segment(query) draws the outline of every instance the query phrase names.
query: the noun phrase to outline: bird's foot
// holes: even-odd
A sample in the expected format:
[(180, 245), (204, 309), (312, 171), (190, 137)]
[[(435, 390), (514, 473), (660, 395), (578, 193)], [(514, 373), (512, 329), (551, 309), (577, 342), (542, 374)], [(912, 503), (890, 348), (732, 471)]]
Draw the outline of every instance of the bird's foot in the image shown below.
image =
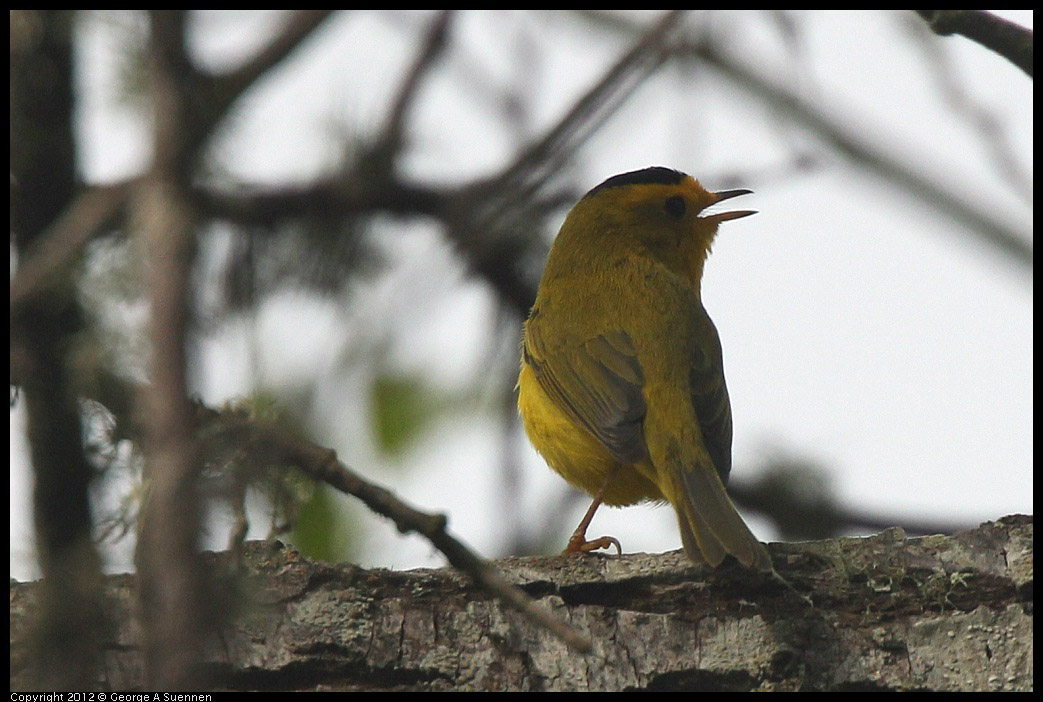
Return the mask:
[(587, 540), (584, 532), (578, 531), (571, 536), (563, 554), (578, 553), (585, 553), (602, 549), (607, 549), (611, 546), (615, 547), (619, 555), (623, 555), (620, 543), (616, 538), (609, 536), (605, 536), (592, 540)]

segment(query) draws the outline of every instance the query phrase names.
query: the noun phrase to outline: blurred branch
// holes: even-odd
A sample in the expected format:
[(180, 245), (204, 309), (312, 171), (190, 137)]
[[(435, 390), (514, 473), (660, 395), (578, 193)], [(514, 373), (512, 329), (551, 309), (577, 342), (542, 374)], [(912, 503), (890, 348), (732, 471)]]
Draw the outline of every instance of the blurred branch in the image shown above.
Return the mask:
[(965, 120), (970, 128), (977, 132), (980, 141), (985, 151), (991, 154), (997, 173), (1006, 179), (1026, 204), (1031, 205), (1034, 191), (1031, 175), (1023, 167), (1017, 151), (1006, 133), (999, 115), (975, 99), (963, 85), (953, 64), (951, 54), (943, 50), (944, 45), (936, 40), (920, 20), (903, 12), (901, 16), (910, 29), (914, 40), (925, 54), (927, 66), (934, 71), (940, 94), (948, 103), (955, 114)]
[[(447, 221), (473, 198), (473, 186), (445, 190), (401, 181), (394, 177), (384, 181), (376, 188), (369, 187), (360, 177), (325, 179), (306, 185), (234, 191), (196, 185), (191, 192), (191, 200), (203, 216), (265, 231), (273, 229), (286, 222), (314, 216), (349, 218), (385, 213), (401, 216), (425, 216)], [(110, 186), (99, 186), (86, 190), (41, 238), (41, 242), (19, 267), (11, 287), (11, 309), (13, 313), (47, 286), (59, 281), (81, 254), (85, 245), (109, 225), (114, 225), (138, 181), (133, 180)], [(518, 271), (486, 267), (486, 276), (494, 286), (502, 286), (506, 299), (525, 314), (535, 294), (534, 282), (520, 277)], [(550, 208), (559, 204), (551, 199), (540, 206)]]
[(186, 109), (192, 113), (192, 119), (183, 126), (182, 133), (177, 136), (181, 142), (176, 150), (187, 164), (193, 160), (214, 132), (214, 128), (226, 115), (238, 99), (270, 70), (281, 62), (302, 44), (334, 12), (329, 10), (294, 11), (283, 26), (282, 31), (238, 69), (222, 74), (214, 75), (201, 73), (185, 50), (167, 58), (178, 62), (172, 67), (186, 97)]
[[(321, 181), (309, 186), (260, 190), (244, 194), (197, 188), (196, 199), (200, 206), (209, 216), (238, 224), (268, 229), (285, 220), (321, 215), (325, 217), (359, 217), (383, 212), (403, 216), (426, 216), (439, 220), (446, 228), (448, 237), (465, 252), (474, 272), (487, 281), (500, 296), (521, 314), (526, 316), (535, 296), (536, 281), (525, 275), (518, 264), (537, 242), (533, 237), (511, 238), (504, 233), (504, 228), (490, 227), (479, 230), (474, 222), (476, 183), (445, 190), (400, 181), (394, 174), (374, 189), (364, 179), (364, 172), (356, 171), (351, 176)], [(560, 197), (526, 202), (530, 228), (537, 214), (556, 207), (562, 202)], [(460, 227), (481, 232), (474, 236), (464, 236)]]
[[(830, 143), (842, 154), (879, 175), (888, 184), (933, 206), (936, 210), (965, 224), (965, 229), (980, 241), (1011, 259), (1030, 274), (1033, 266), (1033, 248), (1026, 235), (1003, 224), (986, 211), (975, 207), (893, 156), (893, 151), (866, 139), (863, 135), (875, 130), (862, 128), (857, 133), (845, 124), (807, 103), (799, 96), (722, 51), (711, 43), (703, 42), (685, 46), (679, 53), (706, 62), (751, 93), (768, 103)], [(865, 118), (863, 114), (860, 119), (864, 124)]]
[(421, 215), (442, 218), (455, 193), (403, 182), (393, 179), (382, 182), (379, 188), (365, 187), (359, 178), (322, 180), (302, 187), (293, 186), (235, 192), (200, 187), (195, 189), (194, 198), (206, 215), (241, 225), (257, 227), (273, 227), (285, 221), (316, 215), (339, 217), (365, 216), (381, 212), (396, 215)]
[(378, 172), (374, 174), (364, 174), (371, 178), (375, 176), (379, 180), (383, 182), (392, 171), (395, 159), (403, 145), (406, 116), (416, 99), (423, 78), (431, 72), (446, 45), (453, 11), (443, 10), (433, 21), (419, 53), (399, 89), (381, 135), (369, 152), (366, 164)]
[(41, 294), (66, 280), (69, 270), (78, 259), (85, 245), (95, 236), (114, 224), (122, 212), (133, 183), (129, 181), (116, 185), (90, 188), (77, 196), (51, 225), (36, 238), (32, 246), (19, 264), (10, 288), (10, 306), (12, 313), (26, 303), (30, 297)]
[(1031, 77), (1033, 76), (1033, 31), (1020, 26), (984, 10), (915, 10), (934, 32), (942, 37), (958, 34), (978, 43), (1004, 57)]
[[(586, 92), (560, 120), (497, 175), (460, 188), (445, 212), (446, 234), (465, 254), (472, 269), (490, 283), (500, 296), (525, 317), (535, 297), (535, 281), (521, 276), (519, 264), (535, 243), (532, 224), (555, 204), (563, 201), (560, 196), (538, 197), (539, 191), (575, 152), (661, 63), (670, 52), (665, 39), (679, 24), (684, 11), (674, 10), (666, 13)], [(574, 201), (571, 193), (565, 200)]]
[[(114, 185), (93, 187), (82, 193), (38, 239), (20, 264), (11, 288), (11, 309), (15, 310), (30, 296), (61, 280), (63, 275), (78, 258), (87, 242), (116, 220), (135, 185), (134, 180)], [(195, 112), (194, 119), (180, 138), (184, 140), (182, 157), (189, 158), (209, 135), (215, 125), (240, 96), (267, 72), (301, 45), (333, 12), (328, 11), (298, 11), (291, 14), (278, 35), (237, 70), (210, 78), (198, 72), (187, 55), (182, 52), (175, 69)]]
[[(55, 285), (19, 285), (21, 304), (11, 309), (11, 375), (23, 391), (31, 465), (33, 474), (32, 511), (36, 553), (42, 576), (41, 595), (34, 603), (32, 646), (20, 662), (31, 678), (31, 689), (67, 691), (88, 689), (98, 678), (102, 657), (100, 641), (105, 629), (107, 612), (101, 594), (101, 564), (92, 538), (93, 518), (89, 493), (94, 473), (84, 450), (83, 426), (67, 360), (84, 326), (82, 311), (67, 279)], [(10, 223), (12, 243), (21, 261), (62, 255), (69, 247), (54, 244), (54, 232), (70, 225), (70, 220), (61, 216), (75, 196), (76, 153), (73, 118), (76, 112), (74, 68), (73, 11), (11, 10), (10, 131), (10, 164), (11, 180)], [(33, 265), (29, 271), (38, 273), (48, 267)]]
[(297, 437), (282, 427), (234, 412), (220, 413), (197, 404), (197, 418), (203, 426), (201, 430), (211, 441), (217, 439), (250, 449), (253, 456), (262, 456), (265, 463), (281, 463), (295, 466), (312, 478), (360, 500), (376, 513), (391, 519), (401, 533), (416, 532), (425, 537), (444, 554), (450, 563), (492, 594), (524, 615), (533, 623), (551, 632), (577, 650), (585, 652), (591, 649), (590, 640), (551, 614), (510, 583), (491, 565), (479, 557), (446, 531), (447, 521), (445, 515), (424, 513), (404, 503), (388, 490), (365, 480), (337, 459), (335, 451)]
[[(523, 278), (516, 267), (527, 241), (506, 242), (496, 234), (509, 230), (503, 219), (525, 204), (525, 216), (514, 215), (530, 224), (533, 213), (557, 206), (566, 198), (536, 199), (535, 192), (658, 65), (669, 51), (663, 41), (680, 21), (681, 11), (671, 11), (658, 20), (543, 138), (535, 142), (498, 176), (446, 191), (400, 181), (393, 172), (374, 183), (373, 159), (361, 158), (347, 174), (301, 187), (290, 187), (239, 193), (196, 186), (192, 197), (204, 215), (267, 229), (281, 221), (315, 215), (347, 217), (383, 212), (434, 217), (444, 222), (451, 239), (466, 251), (474, 269), (522, 314), (526, 314), (535, 294), (534, 281)], [(326, 18), (324, 14), (305, 13), (290, 21), (284, 33), (237, 72), (213, 80), (225, 87), (200, 88), (210, 81), (192, 68), (187, 56), (180, 57), (179, 68), (183, 85), (222, 95), (214, 106), (198, 98), (192, 105), (202, 111), (186, 128), (185, 151), (190, 151), (204, 141), (215, 120), (228, 109), (228, 102), (247, 88), (277, 56), (284, 56)], [(444, 12), (436, 19), (419, 54), (398, 93), (387, 126), (370, 153), (382, 153), (390, 159), (399, 148), (404, 121), (422, 79), (444, 47), (452, 15)], [(65, 255), (42, 269), (56, 272), (89, 237), (91, 220), (86, 221), (78, 235), (68, 237)], [(39, 274), (32, 274), (16, 286), (12, 306), (38, 284)], [(113, 186), (114, 201), (125, 186)], [(103, 199), (100, 193), (91, 195), (91, 200)], [(490, 212), (489, 202), (497, 203)]]
[(149, 688), (169, 690), (204, 688), (203, 644), (213, 625), (205, 573), (198, 549), (201, 525), (199, 462), (194, 440), (186, 380), (188, 330), (191, 299), (190, 278), (195, 252), (195, 215), (188, 201), (187, 185), (198, 135), (206, 133), (198, 108), (193, 107), (195, 80), (185, 50), (186, 15), (182, 11), (151, 11), (151, 74), (155, 112), (153, 167), (140, 183), (132, 212), (133, 229), (139, 232), (146, 244), (147, 264), (150, 270), (152, 382), (142, 390), (140, 401), (150, 491), (142, 511), (136, 558), (145, 642), (146, 677)]
[(266, 73), (281, 62), (301, 45), (333, 14), (334, 10), (303, 10), (292, 12), (284, 24), (281, 31), (263, 48), (236, 70), (214, 77), (218, 94), (221, 101), (214, 109), (211, 119), (215, 123), (238, 98), (242, 94)]
[(661, 65), (670, 52), (665, 40), (679, 24), (684, 14), (684, 10), (673, 10), (666, 13), (646, 31), (630, 50), (626, 52), (608, 72), (577, 101), (568, 113), (540, 139), (534, 142), (516, 158), (514, 162), (484, 185), (483, 189), (516, 193), (515, 197), (525, 198), (560, 169), (560, 165), (569, 158), (654, 70)]
[(760, 513), (771, 521), (784, 541), (801, 541), (831, 538), (859, 531), (878, 532), (897, 526), (914, 535), (951, 534), (976, 526), (970, 523), (959, 523), (910, 518), (899, 514), (890, 515), (853, 510), (842, 506), (831, 487), (829, 471), (811, 460), (782, 456), (769, 460), (767, 465), (757, 471), (759, 479), (730, 483), (727, 490), (739, 507)]
[(269, 71), (281, 62), (295, 50), (332, 14), (332, 10), (293, 11), (283, 26), (282, 30), (263, 48), (236, 70), (221, 75), (207, 75), (198, 71), (187, 55), (180, 58), (180, 81), (187, 87), (194, 86), (195, 90), (186, 90), (186, 96), (190, 98), (195, 115), (190, 131), (185, 131), (186, 151), (193, 153), (205, 144), (216, 126), (240, 97)]

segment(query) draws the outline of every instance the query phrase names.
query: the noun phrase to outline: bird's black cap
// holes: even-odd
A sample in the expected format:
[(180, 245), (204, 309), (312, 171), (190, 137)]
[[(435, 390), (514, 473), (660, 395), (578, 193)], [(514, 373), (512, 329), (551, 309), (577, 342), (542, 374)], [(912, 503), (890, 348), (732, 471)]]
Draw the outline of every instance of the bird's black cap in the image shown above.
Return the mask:
[(687, 175), (676, 170), (660, 166), (656, 166), (617, 175), (609, 178), (589, 191), (584, 197), (589, 197), (597, 193), (610, 188), (631, 185), (657, 184), (668, 185), (678, 185)]

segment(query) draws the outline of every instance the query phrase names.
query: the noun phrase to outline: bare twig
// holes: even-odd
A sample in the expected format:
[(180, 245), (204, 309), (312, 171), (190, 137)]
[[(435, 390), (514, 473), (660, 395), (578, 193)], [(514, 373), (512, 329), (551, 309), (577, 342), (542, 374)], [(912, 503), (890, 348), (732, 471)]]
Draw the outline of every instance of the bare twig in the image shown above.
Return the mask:
[(243, 65), (231, 72), (215, 77), (217, 93), (220, 97), (221, 102), (212, 118), (219, 119), (237, 98), (266, 73), (281, 62), (296, 49), (333, 14), (333, 10), (300, 10), (292, 13), (284, 24), (280, 33)]
[(370, 163), (364, 165), (376, 167), (381, 172), (374, 174), (385, 180), (392, 172), (395, 158), (401, 149), (403, 144), (406, 118), (410, 109), (414, 103), (423, 79), (436, 64), (446, 45), (453, 12), (446, 9), (440, 13), (432, 23), (419, 53), (399, 89), (381, 135), (370, 152)]
[[(498, 174), (460, 189), (443, 213), (447, 236), (462, 249), (474, 271), (493, 285), (497, 292), (521, 314), (526, 316), (535, 296), (535, 285), (519, 276), (518, 265), (525, 251), (534, 247), (532, 222), (547, 210), (538, 203), (548, 204), (551, 200), (539, 197), (539, 191), (575, 152), (661, 63), (670, 52), (666, 39), (679, 23), (683, 11), (668, 11), (592, 86), (556, 124), (524, 150)], [(529, 234), (523, 238), (516, 235), (522, 228)]]
[[(542, 183), (555, 172), (562, 161), (570, 156), (638, 86), (671, 53), (665, 39), (677, 26), (683, 16), (683, 10), (674, 10), (666, 13), (613, 65), (600, 81), (587, 91), (566, 115), (540, 139), (529, 146), (503, 171), (487, 184), (488, 189), (519, 191), (519, 198), (528, 198), (536, 183)], [(520, 193), (519, 186), (523, 183), (531, 184)]]
[(572, 647), (584, 652), (592, 649), (589, 639), (555, 617), (504, 578), (492, 565), (479, 557), (446, 530), (447, 521), (445, 515), (424, 513), (406, 504), (388, 490), (367, 481), (339, 461), (334, 451), (297, 437), (280, 426), (232, 412), (220, 413), (197, 405), (198, 420), (216, 425), (224, 440), (234, 436), (238, 446), (250, 446), (252, 454), (264, 456), (265, 461), (292, 464), (311, 477), (359, 499), (375, 512), (392, 520), (401, 533), (416, 532), (425, 537), (443, 553), (449, 562), (491, 593), (513, 607), (534, 623), (552, 632)]
[(983, 10), (916, 10), (934, 32), (942, 36), (957, 34), (964, 36), (999, 54), (1021, 69), (1029, 76), (1033, 77), (1033, 31)]
[(914, 41), (924, 53), (927, 67), (933, 70), (940, 95), (951, 107), (955, 114), (965, 120), (968, 126), (975, 131), (985, 152), (991, 155), (997, 173), (1006, 180), (1021, 197), (1026, 204), (1031, 204), (1033, 195), (1032, 177), (1023, 166), (1019, 153), (1003, 126), (1003, 121), (997, 112), (974, 98), (961, 82), (950, 53), (945, 51), (943, 43), (939, 43), (919, 19), (903, 13), (902, 17), (906, 22)]

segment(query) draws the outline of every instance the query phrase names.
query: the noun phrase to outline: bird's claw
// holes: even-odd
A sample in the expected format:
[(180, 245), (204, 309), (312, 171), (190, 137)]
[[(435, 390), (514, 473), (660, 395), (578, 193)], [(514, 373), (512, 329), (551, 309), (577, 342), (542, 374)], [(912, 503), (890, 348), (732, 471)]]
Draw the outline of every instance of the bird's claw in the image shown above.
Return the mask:
[(618, 555), (622, 555), (622, 550), (620, 542), (616, 538), (609, 536), (605, 536), (588, 541), (583, 533), (574, 533), (570, 539), (563, 554), (578, 553), (586, 553), (602, 549), (607, 549), (611, 546), (616, 547)]

